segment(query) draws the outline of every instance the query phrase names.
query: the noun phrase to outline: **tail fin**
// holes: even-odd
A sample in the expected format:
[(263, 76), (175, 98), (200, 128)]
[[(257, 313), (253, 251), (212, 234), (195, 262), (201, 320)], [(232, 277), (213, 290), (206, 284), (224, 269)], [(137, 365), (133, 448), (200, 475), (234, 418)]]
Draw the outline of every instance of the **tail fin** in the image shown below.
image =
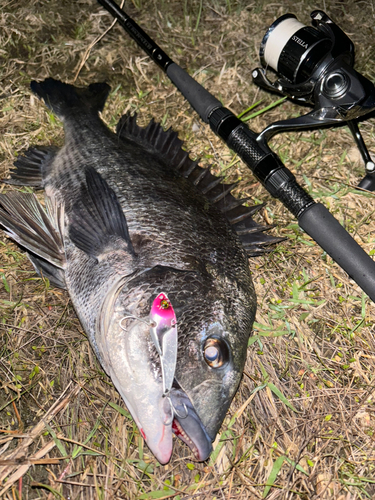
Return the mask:
[(105, 83), (94, 83), (85, 88), (78, 88), (52, 78), (48, 78), (41, 82), (32, 81), (30, 85), (31, 89), (39, 98), (43, 99), (48, 107), (61, 119), (65, 117), (74, 110), (80, 110), (84, 109), (96, 113), (102, 110), (110, 90), (110, 86)]

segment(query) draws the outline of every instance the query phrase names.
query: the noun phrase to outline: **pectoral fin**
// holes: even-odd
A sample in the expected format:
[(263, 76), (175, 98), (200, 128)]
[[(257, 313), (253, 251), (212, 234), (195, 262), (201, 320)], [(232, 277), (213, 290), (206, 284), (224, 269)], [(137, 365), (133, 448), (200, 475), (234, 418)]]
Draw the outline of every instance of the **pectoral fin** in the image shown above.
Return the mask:
[(130, 257), (135, 257), (135, 252), (129, 234), (126, 219), (119, 202), (115, 193), (108, 184), (94, 168), (90, 167), (86, 171), (86, 185), (83, 185), (79, 201), (73, 206), (72, 211), (69, 215), (70, 226), (69, 229), (69, 236), (72, 242), (81, 250), (100, 261), (109, 253), (121, 251), (127, 253)]

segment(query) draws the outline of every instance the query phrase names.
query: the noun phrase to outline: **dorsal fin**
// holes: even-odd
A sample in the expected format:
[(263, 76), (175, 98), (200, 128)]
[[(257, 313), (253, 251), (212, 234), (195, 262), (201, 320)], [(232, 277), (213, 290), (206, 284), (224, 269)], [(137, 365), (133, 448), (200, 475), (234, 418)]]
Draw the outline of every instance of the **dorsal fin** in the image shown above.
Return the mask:
[(222, 178), (212, 174), (209, 169), (200, 167), (197, 162), (192, 160), (187, 152), (182, 149), (183, 142), (178, 137), (177, 133), (170, 128), (165, 132), (161, 126), (152, 119), (148, 125), (144, 128), (137, 125), (136, 121), (137, 115), (125, 114), (120, 120), (117, 126), (116, 132), (120, 139), (133, 141), (160, 155), (163, 160), (180, 172), (182, 176), (188, 179), (200, 190), (203, 195), (223, 213), (243, 243), (249, 256), (254, 256), (269, 251), (268, 246), (279, 242), (284, 238), (278, 238), (264, 233), (272, 226), (261, 226), (251, 218), (263, 205), (248, 207), (242, 204), (246, 200), (238, 200), (230, 192), (237, 184), (222, 184)]

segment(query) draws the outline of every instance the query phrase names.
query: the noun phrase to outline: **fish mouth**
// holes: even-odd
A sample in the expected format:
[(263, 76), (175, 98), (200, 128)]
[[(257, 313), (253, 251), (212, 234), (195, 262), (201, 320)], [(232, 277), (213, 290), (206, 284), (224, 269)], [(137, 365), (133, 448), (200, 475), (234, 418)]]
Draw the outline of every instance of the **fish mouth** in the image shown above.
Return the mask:
[(172, 430), (174, 434), (186, 444), (188, 445), (197, 460), (201, 462), (206, 460), (212, 452), (212, 444), (211, 439), (208, 434), (186, 393), (180, 389), (172, 389), (170, 395), (174, 411), (174, 417), (172, 425)]

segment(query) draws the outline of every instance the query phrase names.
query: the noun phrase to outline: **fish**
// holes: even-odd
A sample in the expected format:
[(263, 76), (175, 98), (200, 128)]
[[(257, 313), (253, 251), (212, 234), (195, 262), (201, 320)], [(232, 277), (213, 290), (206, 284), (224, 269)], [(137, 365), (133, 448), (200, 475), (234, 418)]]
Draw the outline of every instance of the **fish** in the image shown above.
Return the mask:
[[(167, 464), (172, 455), (174, 434), (186, 443), (198, 461), (206, 460), (242, 377), (248, 343), (256, 311), (256, 298), (248, 261), (249, 256), (259, 255), (280, 239), (267, 233), (268, 228), (254, 221), (253, 216), (261, 206), (249, 207), (231, 194), (232, 187), (190, 158), (177, 134), (170, 129), (166, 131), (153, 120), (145, 127), (138, 126), (136, 115), (125, 114), (113, 133), (99, 117), (111, 88), (105, 83), (94, 83), (82, 89), (51, 78), (41, 82), (31, 81), (31, 89), (64, 124), (65, 144), (60, 148), (49, 146), (34, 146), (19, 155), (5, 183), (16, 186), (29, 186), (44, 191), (44, 202), (34, 194), (11, 190), (0, 195), (0, 223), (7, 235), (25, 249), (37, 273), (50, 281), (51, 285), (67, 290), (80, 322), (101, 365), (122, 397), (150, 450), (161, 464)], [(169, 335), (157, 340), (159, 334), (150, 314), (160, 296), (171, 305), (174, 320)], [(161, 350), (162, 344), (172, 352), (173, 364)]]

